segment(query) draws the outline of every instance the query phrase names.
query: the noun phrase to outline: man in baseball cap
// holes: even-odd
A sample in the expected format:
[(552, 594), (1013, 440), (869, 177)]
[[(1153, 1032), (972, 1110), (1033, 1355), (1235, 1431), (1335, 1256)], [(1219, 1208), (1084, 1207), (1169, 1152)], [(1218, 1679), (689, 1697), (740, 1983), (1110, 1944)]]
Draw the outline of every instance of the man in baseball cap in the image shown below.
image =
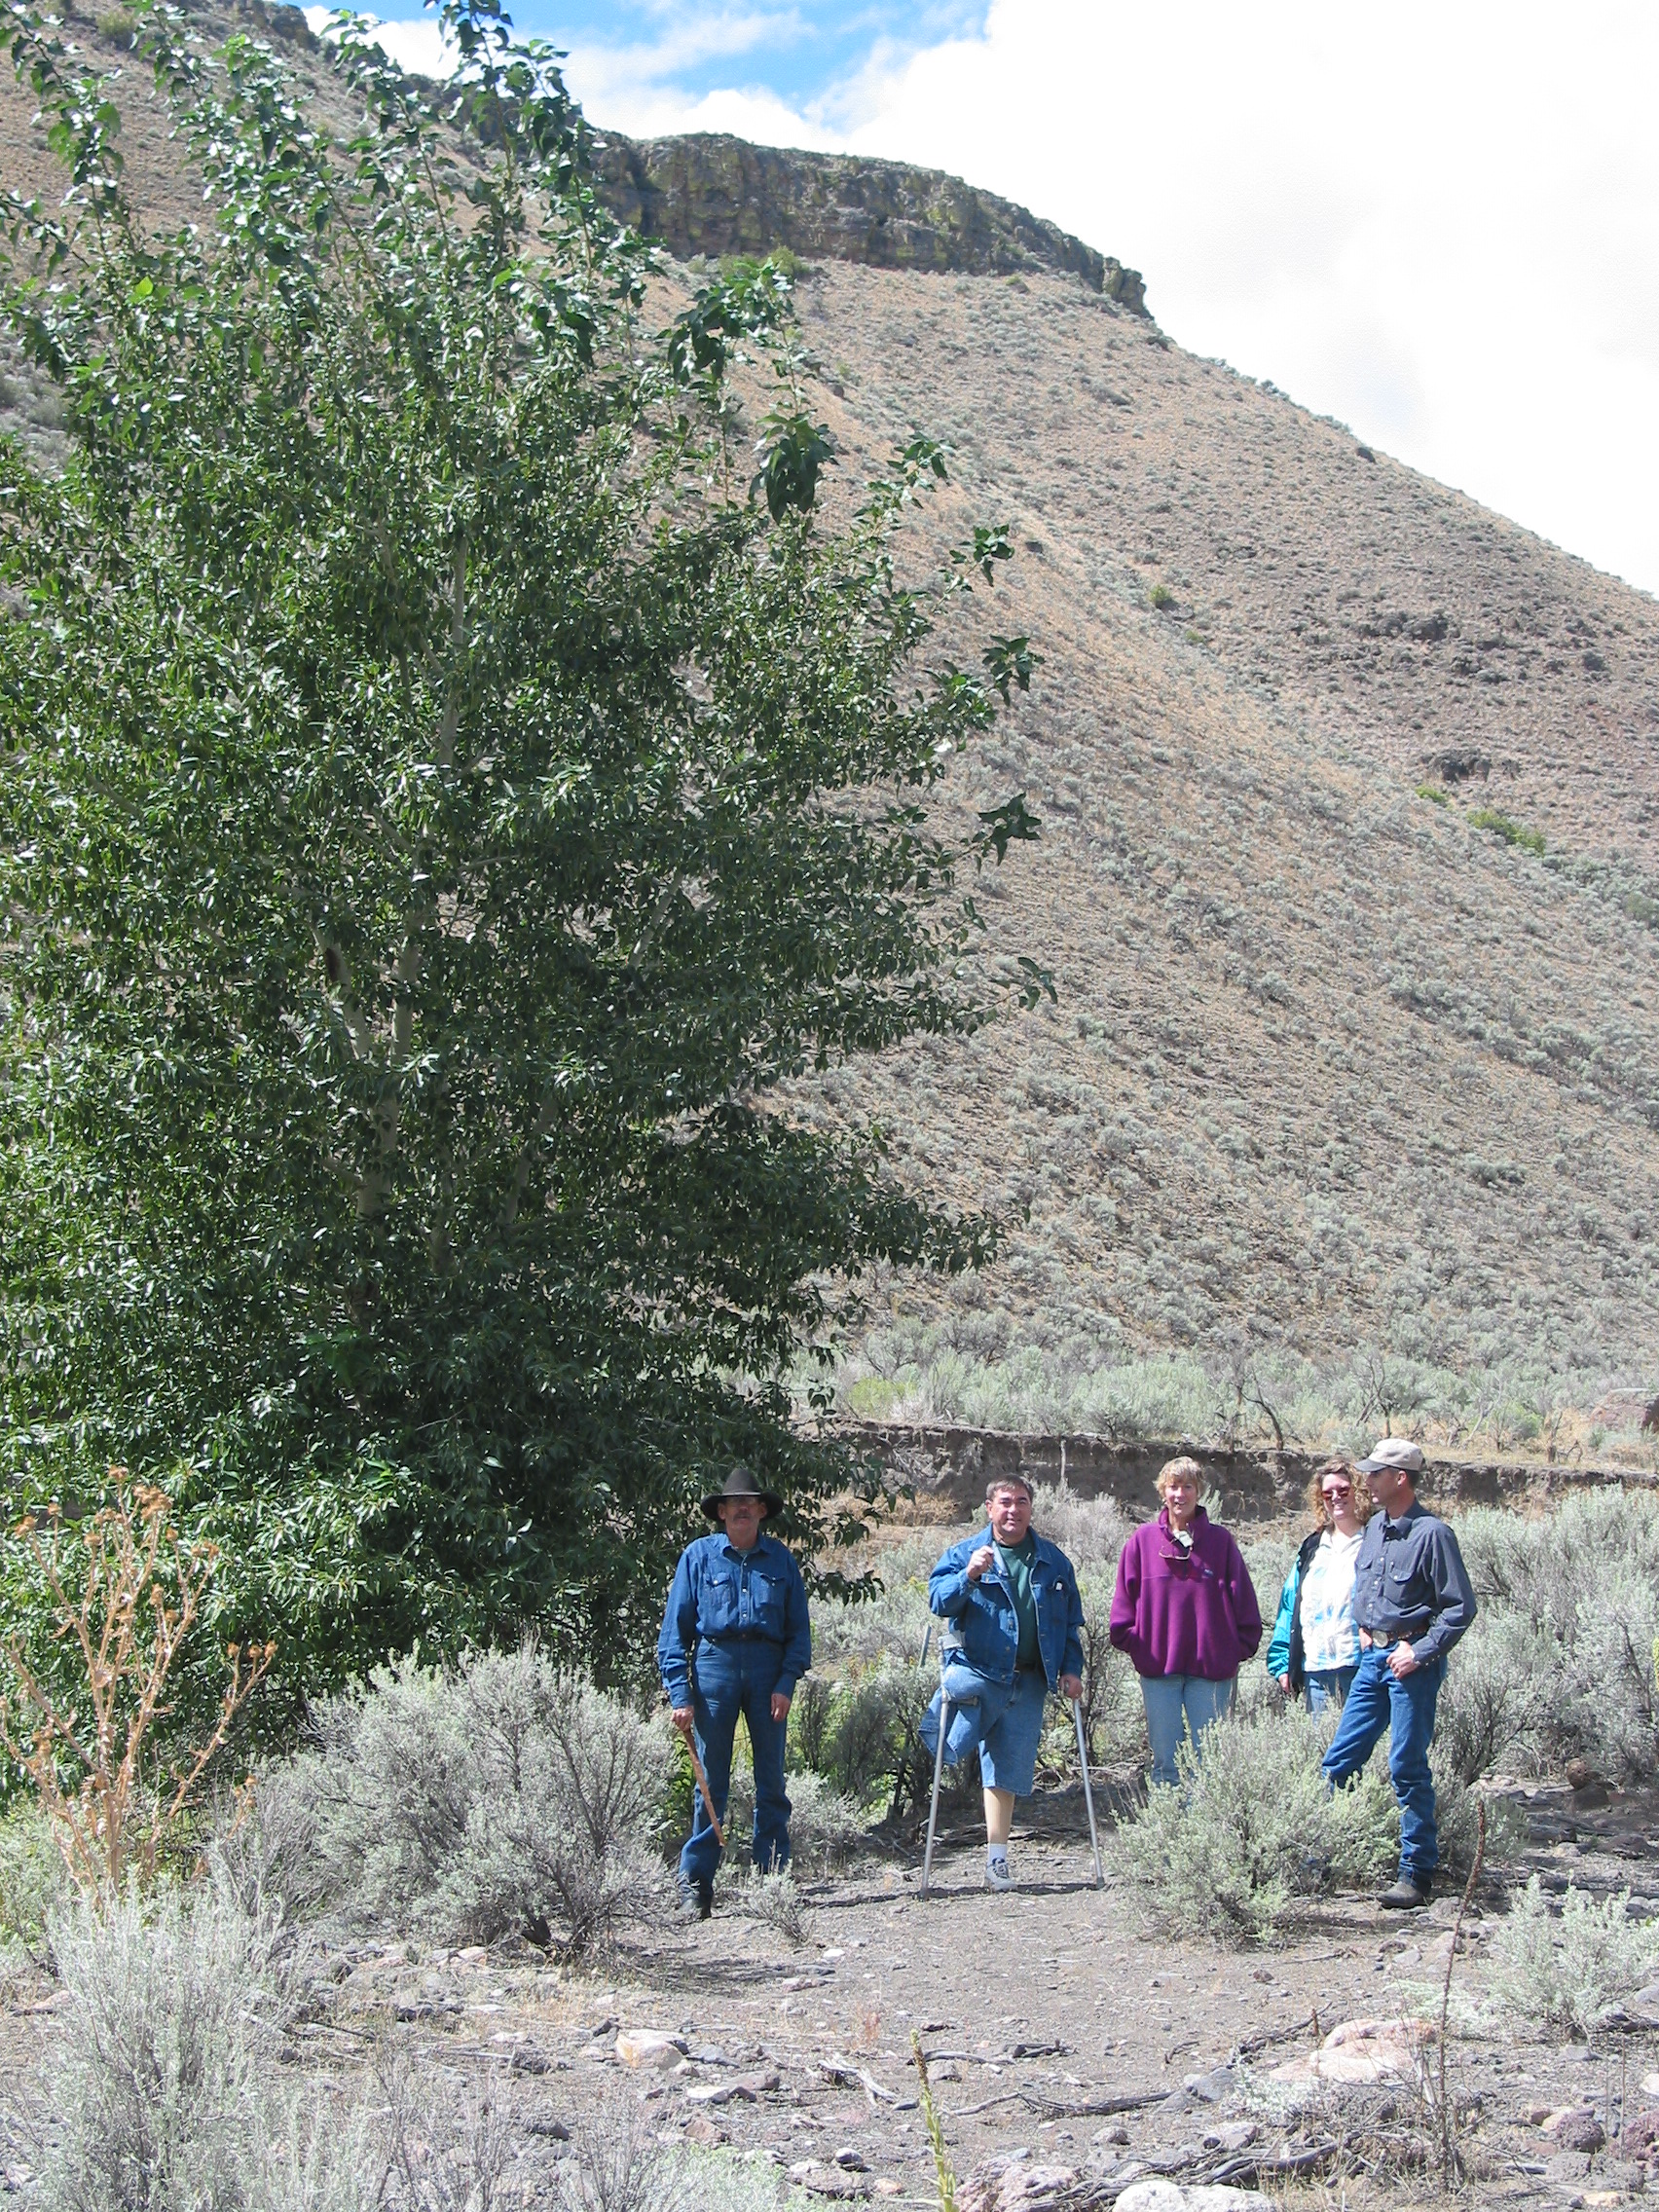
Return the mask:
[(1438, 1697), (1449, 1652), (1476, 1616), (1476, 1600), (1451, 1528), (1417, 1501), (1416, 1483), (1425, 1464), (1421, 1448), (1408, 1439), (1384, 1438), (1358, 1464), (1382, 1509), (1367, 1525), (1354, 1569), (1353, 1613), (1361, 1648), (1358, 1670), (1322, 1766), (1329, 1788), (1343, 1787), (1361, 1771), (1385, 1729), (1389, 1735), (1389, 1771), (1402, 1817), (1399, 1879), (1377, 1900), (1386, 1909), (1413, 1909), (1428, 1903), (1439, 1855), (1429, 1759)]

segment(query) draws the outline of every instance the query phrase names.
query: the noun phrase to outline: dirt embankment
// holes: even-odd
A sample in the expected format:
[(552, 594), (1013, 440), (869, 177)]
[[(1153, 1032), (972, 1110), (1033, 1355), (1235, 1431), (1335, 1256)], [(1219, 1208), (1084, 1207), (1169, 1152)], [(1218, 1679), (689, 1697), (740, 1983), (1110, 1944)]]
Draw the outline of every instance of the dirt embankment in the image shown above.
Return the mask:
[[(1149, 1509), (1158, 1469), (1171, 1455), (1188, 1452), (1201, 1462), (1222, 1518), (1234, 1523), (1265, 1522), (1298, 1510), (1324, 1453), (1229, 1450), (1183, 1440), (1120, 1443), (1099, 1436), (1017, 1434), (965, 1427), (847, 1422), (839, 1430), (858, 1450), (878, 1457), (897, 1480), (924, 1496), (974, 1514), (992, 1475), (1020, 1475), (1034, 1483), (1054, 1484), (1063, 1479), (1083, 1498), (1109, 1496), (1135, 1514)], [(1429, 1462), (1419, 1491), (1426, 1504), (1448, 1510), (1488, 1504), (1535, 1511), (1572, 1491), (1623, 1484), (1654, 1488), (1659, 1476), (1628, 1469), (1449, 1458)]]

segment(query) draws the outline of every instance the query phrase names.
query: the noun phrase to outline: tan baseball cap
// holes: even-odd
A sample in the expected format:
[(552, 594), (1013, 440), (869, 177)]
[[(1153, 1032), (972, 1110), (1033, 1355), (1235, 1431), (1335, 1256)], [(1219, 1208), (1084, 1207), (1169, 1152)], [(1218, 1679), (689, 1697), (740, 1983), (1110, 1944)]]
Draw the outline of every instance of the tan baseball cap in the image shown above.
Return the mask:
[(1410, 1440), (1395, 1438), (1384, 1438), (1377, 1443), (1369, 1456), (1358, 1462), (1358, 1471), (1365, 1474), (1389, 1470), (1415, 1475), (1421, 1472), (1425, 1463), (1423, 1452), (1419, 1446)]

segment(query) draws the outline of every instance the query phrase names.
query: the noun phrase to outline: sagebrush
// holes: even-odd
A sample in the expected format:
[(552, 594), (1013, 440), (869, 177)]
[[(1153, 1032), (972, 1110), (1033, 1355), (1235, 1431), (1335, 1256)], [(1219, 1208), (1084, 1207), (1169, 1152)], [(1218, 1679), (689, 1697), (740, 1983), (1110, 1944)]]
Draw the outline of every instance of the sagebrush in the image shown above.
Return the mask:
[(1201, 1760), (1182, 1745), (1179, 1788), (1153, 1788), (1142, 1811), (1117, 1828), (1108, 1846), (1113, 1862), (1137, 1893), (1149, 1921), (1230, 1943), (1263, 1944), (1274, 1936), (1299, 1903), (1382, 1875), (1398, 1852), (1398, 1815), (1385, 1775), (1373, 1764), (1349, 1789), (1330, 1795), (1319, 1765), (1330, 1732), (1297, 1709), (1229, 1718), (1206, 1734)]
[(1659, 1979), (1659, 1922), (1632, 1919), (1629, 1890), (1600, 1899), (1569, 1886), (1556, 1908), (1533, 1875), (1500, 1926), (1489, 1952), (1488, 1989), (1511, 2022), (1533, 2022), (1564, 2035), (1585, 2036), (1597, 2027), (1604, 2010)]
[(256, 1819), (286, 1839), (277, 1880), (353, 1921), (419, 1929), (454, 1941), (487, 1942), (513, 1931), (575, 1954), (662, 1908), (667, 1891), (661, 1845), (675, 1757), (666, 1722), (648, 1720), (585, 1677), (528, 1645), (516, 1651), (476, 1653), (450, 1670), (400, 1662), (375, 1671), (361, 1693), (328, 1699), (313, 1713), (311, 1748), (261, 1775)]

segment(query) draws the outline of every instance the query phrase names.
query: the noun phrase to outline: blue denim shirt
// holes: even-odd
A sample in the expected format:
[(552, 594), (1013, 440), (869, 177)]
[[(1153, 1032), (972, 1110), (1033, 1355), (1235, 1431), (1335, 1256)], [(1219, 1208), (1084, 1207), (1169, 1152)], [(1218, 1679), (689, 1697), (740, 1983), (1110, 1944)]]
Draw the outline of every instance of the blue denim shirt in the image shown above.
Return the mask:
[(683, 1707), (691, 1703), (689, 1677), (697, 1646), (753, 1642), (776, 1646), (782, 1663), (773, 1689), (789, 1697), (811, 1663), (810, 1622), (805, 1587), (798, 1566), (783, 1543), (761, 1532), (749, 1553), (737, 1551), (722, 1530), (689, 1543), (682, 1555), (669, 1593), (656, 1652), (659, 1673), (672, 1706)]
[[(1007, 1684), (1014, 1678), (1019, 1625), (1013, 1594), (999, 1565), (994, 1563), (976, 1583), (967, 1579), (966, 1565), (977, 1550), (995, 1542), (989, 1527), (946, 1550), (930, 1575), (929, 1604), (934, 1614), (955, 1623), (961, 1633), (963, 1657), (970, 1668), (989, 1680)], [(1034, 1531), (1036, 1548), (1031, 1576), (1043, 1670), (1051, 1689), (1064, 1674), (1083, 1674), (1081, 1633), (1084, 1616), (1074, 1569), (1059, 1547)]]
[(1356, 1564), (1352, 1612), (1357, 1626), (1381, 1641), (1406, 1640), (1420, 1663), (1446, 1656), (1476, 1616), (1476, 1600), (1455, 1536), (1448, 1526), (1416, 1501), (1395, 1519), (1380, 1511), (1367, 1523)]

